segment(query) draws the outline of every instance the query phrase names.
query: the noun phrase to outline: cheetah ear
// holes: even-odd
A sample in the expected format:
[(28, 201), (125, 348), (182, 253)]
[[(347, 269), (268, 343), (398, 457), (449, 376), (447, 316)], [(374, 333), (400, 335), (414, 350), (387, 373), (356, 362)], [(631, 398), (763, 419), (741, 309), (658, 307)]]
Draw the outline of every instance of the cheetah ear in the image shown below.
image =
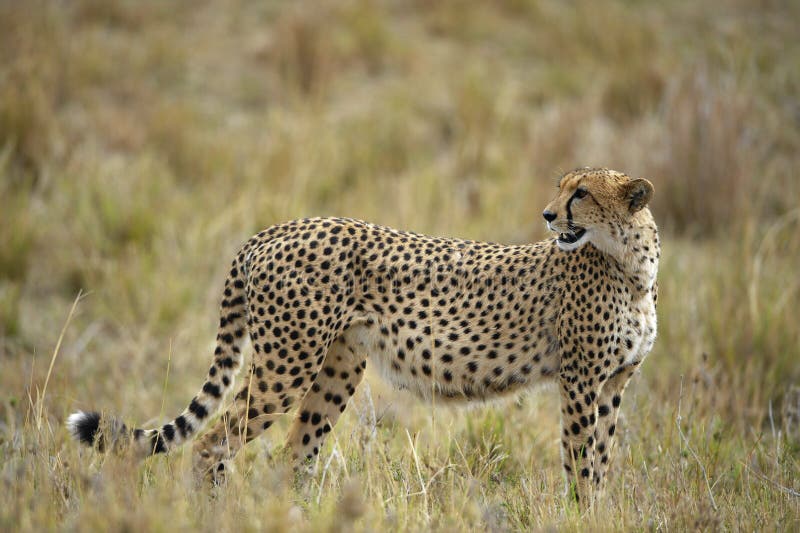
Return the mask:
[(628, 203), (630, 213), (635, 213), (648, 205), (653, 195), (654, 189), (652, 183), (646, 179), (640, 178), (629, 181), (624, 187), (624, 198)]

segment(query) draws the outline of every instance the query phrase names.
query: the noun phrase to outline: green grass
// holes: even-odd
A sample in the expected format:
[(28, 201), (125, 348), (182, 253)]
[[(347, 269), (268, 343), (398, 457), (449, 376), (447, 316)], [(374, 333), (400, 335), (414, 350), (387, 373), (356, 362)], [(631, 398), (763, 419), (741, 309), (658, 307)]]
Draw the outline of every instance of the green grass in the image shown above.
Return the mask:
[[(800, 339), (796, 303), (800, 297), (800, 131), (796, 96), (800, 90), (799, 10), (793, 2), (637, 2), (475, 1), (407, 2), (372, 1), (180, 3), (84, 0), (66, 3), (38, 0), (0, 5), (0, 530), (485, 530), (794, 530), (800, 528)], [(607, 166), (649, 178), (657, 187), (652, 207), (664, 237), (660, 274), (659, 340), (623, 402), (620, 443), (605, 498), (594, 512), (582, 517), (563, 497), (557, 395), (547, 388), (510, 402), (462, 410), (422, 405), (369, 375), (327, 443), (311, 480), (295, 481), (279, 451), (288, 420), (244, 449), (230, 485), (212, 495), (191, 485), (188, 449), (138, 465), (80, 449), (69, 440), (62, 421), (76, 408), (100, 408), (141, 424), (154, 424), (176, 414), (194, 394), (210, 361), (222, 281), (233, 252), (254, 232), (279, 221), (310, 215), (351, 216), (422, 232), (517, 243), (545, 237), (540, 218), (560, 172), (580, 165)], [(60, 334), (78, 292), (83, 292), (56, 354)]]

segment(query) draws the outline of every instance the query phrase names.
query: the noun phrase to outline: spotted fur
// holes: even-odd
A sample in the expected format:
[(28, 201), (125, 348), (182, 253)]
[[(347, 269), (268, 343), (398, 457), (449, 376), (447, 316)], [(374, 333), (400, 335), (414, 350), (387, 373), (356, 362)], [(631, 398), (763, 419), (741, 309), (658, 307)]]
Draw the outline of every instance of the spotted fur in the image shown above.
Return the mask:
[[(585, 506), (607, 471), (622, 397), (629, 380), (652, 347), (656, 333), (656, 275), (660, 251), (656, 226), (646, 205), (652, 194), (652, 184), (605, 169), (578, 169), (561, 178), (558, 194), (543, 215), (558, 238), (527, 245), (514, 246), (420, 235), (344, 218), (303, 219), (273, 226), (250, 238), (234, 259), (224, 288), (215, 356), (203, 386), (180, 417), (156, 429), (140, 430), (114, 424), (111, 439), (128, 442), (139, 457), (168, 451), (190, 439), (217, 410), (242, 361), (242, 347), (248, 335), (253, 348), (252, 363), (229, 408), (194, 445), (195, 471), (216, 481), (223, 480), (229, 459), (245, 444), (270, 427), (277, 418), (297, 408), (287, 443), (297, 464), (318, 454), (323, 442), (362, 380), (368, 359), (388, 381), (427, 399), (467, 402), (512, 394), (544, 381), (558, 382), (561, 396), (563, 465), (574, 496)], [(85, 443), (96, 442), (102, 423), (97, 415), (78, 412), (67, 422), (74, 435)]]

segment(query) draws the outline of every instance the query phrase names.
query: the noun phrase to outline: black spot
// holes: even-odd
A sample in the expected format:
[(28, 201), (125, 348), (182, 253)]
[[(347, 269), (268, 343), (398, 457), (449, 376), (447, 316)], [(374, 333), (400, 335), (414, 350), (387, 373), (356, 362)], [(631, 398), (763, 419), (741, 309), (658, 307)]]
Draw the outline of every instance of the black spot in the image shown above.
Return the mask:
[(191, 432), (193, 428), (188, 424), (185, 417), (182, 415), (175, 419), (175, 425), (178, 429), (182, 437), (184, 438)]
[(173, 440), (175, 436), (175, 432), (174, 427), (172, 424), (165, 424), (162, 429), (162, 431), (164, 435), (168, 441), (172, 441)]
[(189, 407), (189, 411), (193, 413), (198, 419), (202, 419), (206, 417), (208, 413), (206, 408), (198, 402), (195, 397), (191, 402)]
[(165, 453), (167, 449), (163, 440), (162, 436), (156, 431), (151, 438), (151, 446), (150, 446), (152, 454)]
[(203, 387), (203, 392), (210, 395), (215, 398), (220, 398), (221, 394), (219, 386), (210, 382), (206, 382)]

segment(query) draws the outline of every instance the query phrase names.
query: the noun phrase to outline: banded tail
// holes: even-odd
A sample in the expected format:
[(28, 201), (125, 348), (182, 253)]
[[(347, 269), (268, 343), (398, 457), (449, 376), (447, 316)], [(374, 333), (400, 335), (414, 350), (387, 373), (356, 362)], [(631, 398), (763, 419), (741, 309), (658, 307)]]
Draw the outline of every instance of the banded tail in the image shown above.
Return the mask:
[(193, 398), (188, 406), (178, 417), (158, 428), (148, 429), (131, 429), (119, 420), (112, 418), (108, 419), (95, 412), (76, 411), (67, 418), (66, 426), (76, 440), (88, 446), (96, 446), (100, 452), (117, 447), (128, 447), (128, 452), (139, 459), (155, 454), (168, 452), (190, 440), (220, 406), (224, 395), (232, 386), (235, 375), (242, 363), (242, 347), (247, 338), (246, 333), (248, 325), (245, 288), (246, 280), (245, 254), (242, 250), (233, 262), (230, 274), (225, 283), (224, 295), (221, 303), (219, 328), (213, 362), (201, 391)]

